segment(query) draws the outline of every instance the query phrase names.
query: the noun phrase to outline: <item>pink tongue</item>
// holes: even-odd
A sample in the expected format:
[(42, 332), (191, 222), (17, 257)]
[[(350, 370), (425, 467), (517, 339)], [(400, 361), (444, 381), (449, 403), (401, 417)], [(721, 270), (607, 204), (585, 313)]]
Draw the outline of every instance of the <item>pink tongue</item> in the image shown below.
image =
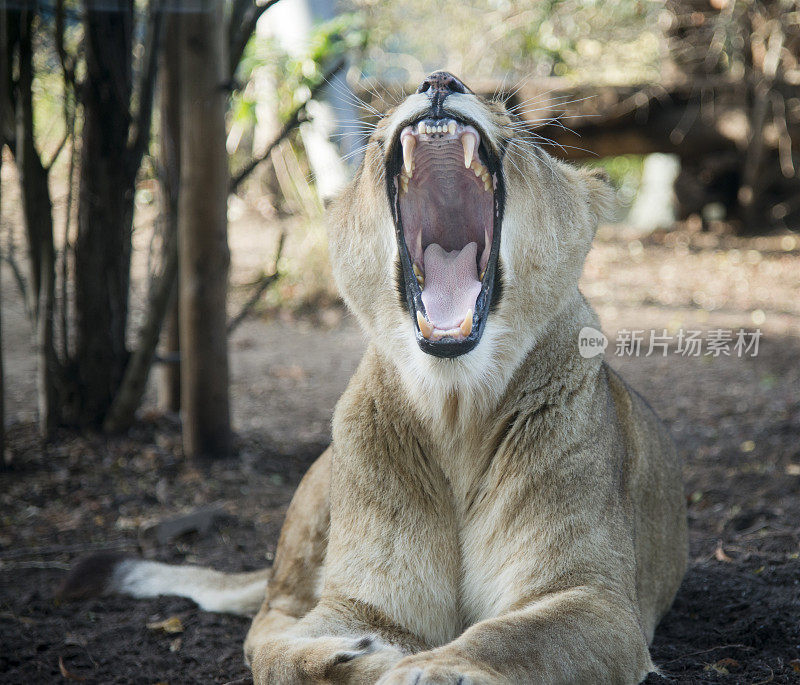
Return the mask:
[(422, 298), (429, 321), (438, 329), (445, 330), (457, 327), (461, 324), (469, 310), (475, 311), (475, 303), (480, 292), (481, 286), (477, 272), (477, 243), (471, 242), (462, 249), (448, 252), (435, 242), (431, 244), (424, 250), (424, 273), (425, 277)]

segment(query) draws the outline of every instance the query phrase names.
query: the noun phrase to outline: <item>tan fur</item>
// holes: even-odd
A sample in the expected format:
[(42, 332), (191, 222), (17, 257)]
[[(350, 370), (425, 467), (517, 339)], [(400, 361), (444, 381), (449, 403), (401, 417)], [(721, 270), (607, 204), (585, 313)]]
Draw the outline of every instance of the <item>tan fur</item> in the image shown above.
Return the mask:
[(480, 123), (494, 151), (506, 150), (503, 166), (507, 195), (500, 253), (504, 274), (503, 296), (475, 350), (459, 358), (443, 359), (424, 354), (415, 343), (411, 320), (399, 303), (395, 285), (396, 243), (383, 180), (384, 154), (402, 122), (422, 113), (428, 102), (423, 95), (412, 95), (377, 125), (359, 174), (331, 211), (330, 246), (336, 282), (370, 339), (369, 349), (334, 412), (332, 445), (302, 481), (286, 518), (266, 599), (248, 635), (245, 650), (257, 683), (485, 684), (490, 683), (637, 683), (654, 668), (647, 649), (657, 622), (670, 605), (686, 566), (686, 522), (679, 461), (666, 431), (647, 405), (598, 357), (586, 360), (578, 354), (577, 335), (582, 326), (599, 326), (596, 316), (576, 287), (600, 214), (610, 201), (610, 191), (601, 174), (577, 169), (553, 160), (514, 129), (503, 107), (468, 94), (448, 97), (447, 108)]

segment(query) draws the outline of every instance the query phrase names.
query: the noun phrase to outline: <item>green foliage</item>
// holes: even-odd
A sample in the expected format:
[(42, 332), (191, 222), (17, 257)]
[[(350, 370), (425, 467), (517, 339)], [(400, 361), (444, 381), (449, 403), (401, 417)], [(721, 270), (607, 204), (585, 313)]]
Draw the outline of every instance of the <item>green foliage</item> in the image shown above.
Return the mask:
[[(361, 12), (342, 13), (329, 21), (319, 24), (314, 30), (310, 38), (308, 52), (299, 56), (292, 56), (281, 50), (273, 39), (259, 39), (256, 35), (249, 41), (237, 72), (239, 82), (247, 84), (254, 70), (267, 67), (273, 69), (277, 88), (276, 99), (279, 109), (279, 117), (285, 118), (308, 98), (312, 89), (317, 85), (336, 60), (346, 55), (356, 54), (364, 49), (368, 39)], [(255, 94), (246, 87), (236, 90), (232, 99), (232, 115), (235, 122), (255, 124)]]

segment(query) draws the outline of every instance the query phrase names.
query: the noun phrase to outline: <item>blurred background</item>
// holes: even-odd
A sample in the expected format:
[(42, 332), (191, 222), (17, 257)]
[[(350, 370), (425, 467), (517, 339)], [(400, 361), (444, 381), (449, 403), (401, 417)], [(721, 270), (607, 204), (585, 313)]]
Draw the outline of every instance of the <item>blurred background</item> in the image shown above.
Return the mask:
[[(140, 603), (114, 598), (59, 605), (53, 592), (72, 559), (98, 548), (237, 570), (269, 564), (286, 506), (302, 473), (330, 439), (330, 414), (364, 350), (363, 336), (336, 293), (327, 259), (324, 206), (354, 174), (373, 124), (435, 69), (451, 70), (477, 93), (504, 102), (526, 121), (549, 155), (607, 169), (618, 191), (615, 215), (599, 229), (581, 284), (610, 339), (605, 358), (648, 398), (668, 425), (685, 460), (693, 567), (653, 646), (654, 659), (674, 682), (796, 682), (800, 669), (795, 619), (800, 608), (800, 185), (800, 4), (795, 0), (476, 0), (460, 3), (418, 0), (0, 0), (0, 637), (0, 678), (5, 682), (248, 682), (239, 655), (245, 620), (199, 613), (187, 601), (165, 598)], [(689, 333), (701, 342), (698, 355), (684, 344)]]

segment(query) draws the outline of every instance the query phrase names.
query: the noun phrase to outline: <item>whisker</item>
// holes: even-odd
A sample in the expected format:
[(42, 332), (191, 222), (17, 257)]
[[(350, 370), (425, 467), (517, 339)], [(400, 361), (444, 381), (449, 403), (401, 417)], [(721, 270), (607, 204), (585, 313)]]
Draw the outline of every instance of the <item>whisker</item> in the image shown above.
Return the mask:
[(338, 81), (332, 81), (326, 78), (325, 81), (330, 87), (344, 97), (349, 103), (353, 105), (369, 111), (376, 116), (381, 116), (381, 113), (371, 105), (357, 95), (357, 93), (348, 85), (342, 85), (342, 83)]
[[(581, 98), (576, 98), (571, 100), (553, 101), (542, 107), (525, 109), (524, 111), (519, 111), (519, 106), (515, 106), (514, 108), (510, 108), (510, 111), (518, 116), (523, 116), (530, 113), (549, 109), (559, 108), (567, 105), (579, 103), (598, 96), (595, 95), (591, 95)], [(541, 103), (533, 103), (537, 105)]]

